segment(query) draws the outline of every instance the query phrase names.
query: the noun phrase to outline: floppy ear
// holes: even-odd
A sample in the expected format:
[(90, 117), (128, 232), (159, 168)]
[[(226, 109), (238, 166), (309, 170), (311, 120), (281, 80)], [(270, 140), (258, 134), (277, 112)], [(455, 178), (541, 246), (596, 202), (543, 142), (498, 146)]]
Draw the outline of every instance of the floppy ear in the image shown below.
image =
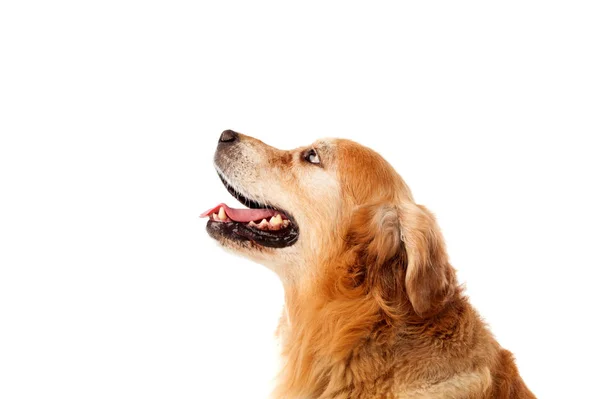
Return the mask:
[(373, 204), (359, 207), (355, 212), (350, 226), (347, 242), (354, 246), (359, 255), (358, 262), (360, 266), (358, 271), (354, 270), (354, 280), (364, 284), (367, 290), (382, 300), (382, 305), (390, 311), (404, 298), (408, 298), (414, 310), (419, 316), (428, 317), (438, 312), (452, 295), (456, 284), (454, 270), (449, 264), (442, 235), (432, 214), (424, 207), (411, 203), (399, 206), (384, 204)]
[(416, 313), (422, 316), (436, 314), (454, 294), (456, 285), (455, 271), (449, 263), (443, 238), (434, 216), (425, 207), (410, 203), (401, 206), (399, 214), (400, 218), (401, 238), (405, 245), (408, 261), (405, 280), (407, 294)]

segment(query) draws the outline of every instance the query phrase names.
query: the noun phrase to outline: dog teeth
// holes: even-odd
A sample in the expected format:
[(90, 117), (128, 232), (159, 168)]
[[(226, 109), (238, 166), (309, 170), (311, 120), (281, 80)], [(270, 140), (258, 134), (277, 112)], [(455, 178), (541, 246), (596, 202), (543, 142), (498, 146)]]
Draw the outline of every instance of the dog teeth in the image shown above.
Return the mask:
[(276, 231), (283, 228), (287, 228), (290, 224), (289, 220), (285, 219), (279, 214), (278, 214), (270, 218), (270, 220), (264, 219), (259, 223), (253, 221), (247, 222), (247, 226), (258, 229), (263, 230), (272, 230)]
[(227, 216), (225, 212), (223, 207), (220, 207), (218, 215), (218, 217), (221, 221), (225, 221), (227, 218)]
[(283, 223), (282, 218), (280, 214), (276, 214), (278, 215), (271, 217), (270, 222), (269, 220), (270, 228), (270, 229), (275, 230), (279, 230), (281, 227)]
[(218, 213), (213, 213), (212, 216), (213, 220), (218, 221), (219, 219), (218, 215), (216, 214)]
[(263, 219), (258, 225), (257, 227), (262, 230), (267, 230), (269, 226), (269, 222), (265, 219)]

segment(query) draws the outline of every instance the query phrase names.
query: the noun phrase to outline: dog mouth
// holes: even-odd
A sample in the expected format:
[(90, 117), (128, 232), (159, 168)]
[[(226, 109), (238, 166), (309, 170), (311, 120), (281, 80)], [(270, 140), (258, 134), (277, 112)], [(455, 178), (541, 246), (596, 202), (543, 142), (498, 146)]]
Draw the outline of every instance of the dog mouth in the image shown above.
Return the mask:
[(232, 187), (221, 173), (217, 173), (230, 194), (249, 208), (232, 208), (223, 203), (211, 208), (199, 216), (209, 218), (206, 229), (213, 238), (224, 237), (236, 241), (248, 241), (264, 247), (275, 248), (282, 248), (292, 245), (297, 241), (299, 233), (297, 224), (292, 216), (287, 212), (269, 205), (244, 196)]

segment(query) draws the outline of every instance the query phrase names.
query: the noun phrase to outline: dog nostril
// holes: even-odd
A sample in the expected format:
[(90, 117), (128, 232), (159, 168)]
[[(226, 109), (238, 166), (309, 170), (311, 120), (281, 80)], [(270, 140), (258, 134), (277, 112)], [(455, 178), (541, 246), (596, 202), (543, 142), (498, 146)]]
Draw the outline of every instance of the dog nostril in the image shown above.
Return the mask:
[(221, 142), (233, 142), (237, 140), (238, 138), (238, 133), (235, 132), (231, 130), (226, 130), (222, 132), (222, 133), (219, 140)]

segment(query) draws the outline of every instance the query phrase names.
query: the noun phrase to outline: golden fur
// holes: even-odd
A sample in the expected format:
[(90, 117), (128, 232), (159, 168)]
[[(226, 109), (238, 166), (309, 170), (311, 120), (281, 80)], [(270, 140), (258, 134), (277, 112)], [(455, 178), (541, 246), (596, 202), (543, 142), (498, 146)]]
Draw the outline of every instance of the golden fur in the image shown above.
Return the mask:
[[(280, 249), (265, 248), (249, 242), (243, 243), (223, 238), (219, 240), (224, 246), (268, 266), (280, 276), (285, 289), (285, 307), (278, 331), (282, 346), (283, 363), (274, 397), (294, 399), (431, 398), (534, 398), (520, 377), (511, 353), (501, 348), (470, 304), (457, 283), (455, 271), (449, 263), (443, 238), (434, 216), (424, 207), (415, 203), (408, 187), (388, 163), (374, 151), (347, 140), (333, 139), (319, 141), (311, 146), (290, 151), (280, 151), (250, 137), (241, 135), (236, 145), (218, 150), (215, 159), (217, 169), (235, 189), (247, 196), (270, 203), (293, 214), (299, 226), (300, 238), (294, 246)], [(321, 159), (321, 165), (308, 164), (300, 155), (308, 148), (316, 149)]]

